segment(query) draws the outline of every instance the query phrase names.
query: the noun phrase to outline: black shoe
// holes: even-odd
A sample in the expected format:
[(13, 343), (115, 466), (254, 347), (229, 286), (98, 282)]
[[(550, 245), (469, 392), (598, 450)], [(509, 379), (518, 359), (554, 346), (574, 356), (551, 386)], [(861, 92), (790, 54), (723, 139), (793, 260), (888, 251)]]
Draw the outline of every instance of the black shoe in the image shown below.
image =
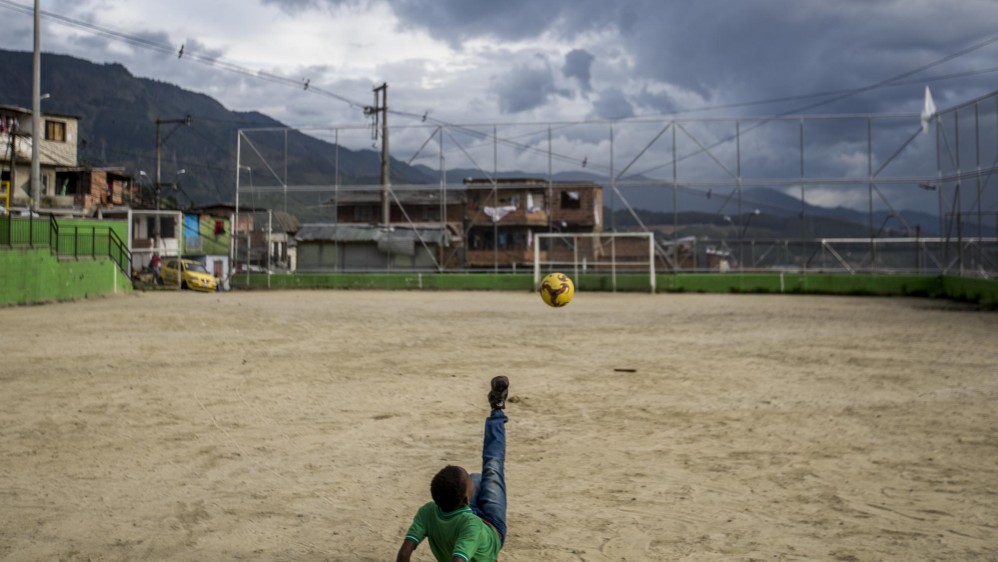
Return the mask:
[(490, 407), (494, 410), (499, 409), (501, 410), (505, 408), (505, 402), (507, 397), (509, 384), (508, 378), (505, 376), (495, 376), (491, 382), (491, 390), (488, 396)]

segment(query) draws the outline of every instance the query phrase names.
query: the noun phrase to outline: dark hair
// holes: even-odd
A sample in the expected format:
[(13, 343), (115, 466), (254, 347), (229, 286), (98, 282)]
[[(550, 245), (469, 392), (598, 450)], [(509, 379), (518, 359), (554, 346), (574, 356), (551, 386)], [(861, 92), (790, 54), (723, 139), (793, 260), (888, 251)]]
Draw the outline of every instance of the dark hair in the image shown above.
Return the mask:
[(432, 479), (430, 489), (433, 500), (442, 511), (447, 512), (453, 511), (463, 505), (466, 499), (467, 489), (464, 469), (458, 466), (448, 465), (439, 471)]

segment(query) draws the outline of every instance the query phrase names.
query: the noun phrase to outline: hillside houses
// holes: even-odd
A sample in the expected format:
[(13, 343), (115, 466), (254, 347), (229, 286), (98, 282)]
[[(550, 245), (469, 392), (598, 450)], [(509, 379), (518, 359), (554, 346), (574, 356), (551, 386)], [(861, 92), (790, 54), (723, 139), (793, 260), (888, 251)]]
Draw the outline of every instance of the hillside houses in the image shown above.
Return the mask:
[[(11, 105), (0, 105), (0, 206), (10, 209), (34, 207), (59, 215), (92, 216), (97, 210), (128, 204), (137, 194), (137, 186), (123, 168), (97, 168), (81, 166), (78, 160), (78, 120), (76, 116), (53, 113), (42, 113), (42, 135), (35, 135), (32, 129), (31, 110)], [(40, 192), (36, 206), (31, 191), (32, 145), (37, 139), (39, 144)]]
[[(484, 179), (466, 179), (462, 189), (397, 189), (389, 205), (390, 229), (380, 224), (382, 213), (381, 193), (374, 191), (343, 191), (327, 201), (340, 228), (324, 228), (321, 232), (330, 246), (371, 246), (373, 251), (365, 250), (364, 266), (373, 267), (378, 246), (385, 255), (398, 248), (421, 247), (421, 253), (434, 256), (433, 260), (399, 261), (399, 251), (391, 264), (398, 268), (414, 267), (418, 261), (424, 269), (430, 264), (436, 269), (515, 269), (532, 266), (534, 235), (543, 232), (602, 232), (602, 186), (591, 182), (552, 182), (536, 178), (505, 178), (495, 181)], [(349, 252), (330, 250), (325, 263), (311, 251), (310, 269), (338, 269), (349, 261)], [(304, 225), (298, 243), (314, 244), (321, 225)], [(352, 253), (358, 256), (361, 250), (353, 249)]]

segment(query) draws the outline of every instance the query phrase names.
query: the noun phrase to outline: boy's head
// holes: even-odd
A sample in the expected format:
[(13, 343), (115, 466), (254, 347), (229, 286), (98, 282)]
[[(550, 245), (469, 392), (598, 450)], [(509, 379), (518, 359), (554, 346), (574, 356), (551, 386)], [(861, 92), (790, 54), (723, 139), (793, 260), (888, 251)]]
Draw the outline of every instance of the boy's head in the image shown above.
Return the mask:
[(452, 465), (448, 465), (439, 471), (431, 481), (431, 495), (434, 501), (442, 511), (449, 512), (469, 504), (474, 494), (474, 485), (470, 476), (464, 468)]

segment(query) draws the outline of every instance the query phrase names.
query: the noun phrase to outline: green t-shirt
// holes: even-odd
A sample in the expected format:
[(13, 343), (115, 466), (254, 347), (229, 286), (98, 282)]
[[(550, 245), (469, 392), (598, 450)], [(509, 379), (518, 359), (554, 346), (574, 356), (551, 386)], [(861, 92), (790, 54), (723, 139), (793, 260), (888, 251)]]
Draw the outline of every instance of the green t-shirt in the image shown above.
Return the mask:
[(473, 513), (470, 507), (466, 506), (450, 512), (443, 512), (432, 500), (419, 509), (405, 537), (418, 545), (426, 537), (432, 552), (438, 562), (450, 562), (454, 556), (458, 556), (469, 562), (495, 562), (502, 545), (497, 531), (479, 517)]

